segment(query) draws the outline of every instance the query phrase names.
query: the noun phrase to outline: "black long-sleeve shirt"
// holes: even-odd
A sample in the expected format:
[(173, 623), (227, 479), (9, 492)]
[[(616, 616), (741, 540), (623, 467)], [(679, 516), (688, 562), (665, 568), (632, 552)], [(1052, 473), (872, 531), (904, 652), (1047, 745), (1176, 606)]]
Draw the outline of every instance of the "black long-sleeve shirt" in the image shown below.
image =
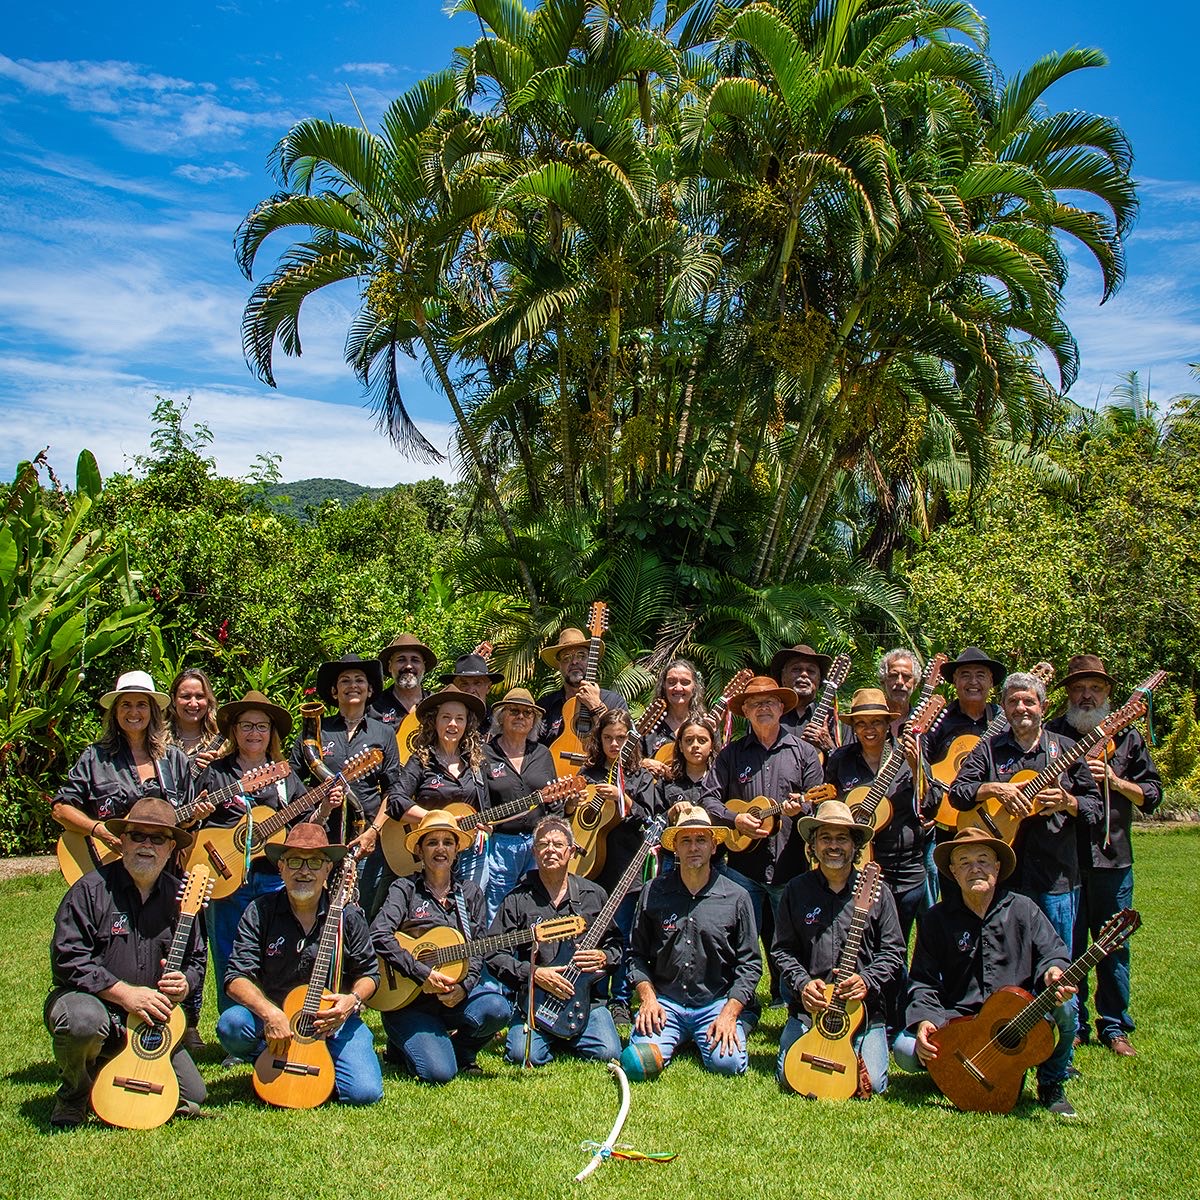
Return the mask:
[[(792, 880), (785, 888), (778, 909), (771, 957), (790, 996), (789, 1011), (793, 1017), (806, 1013), (799, 998), (804, 987), (815, 978), (829, 983), (848, 939), (855, 908), (851, 902), (859, 872), (852, 870), (845, 887), (839, 892), (833, 891), (823, 871), (818, 868)], [(876, 1024), (884, 1019), (882, 991), (902, 971), (906, 951), (894, 900), (889, 889), (881, 887), (870, 908), (855, 969), (867, 985), (866, 1007), (870, 1021)]]
[[(792, 792), (803, 793), (823, 781), (822, 767), (815, 747), (783, 727), (770, 747), (765, 747), (752, 731), (722, 747), (706, 777), (701, 792), (701, 803), (716, 823), (732, 828), (735, 815), (724, 804), (729, 799), (750, 800), (758, 796), (784, 803)], [(758, 840), (746, 851), (728, 854), (729, 866), (755, 882), (780, 885), (807, 869), (803, 840), (795, 831), (792, 818), (780, 815), (771, 836)]]
[[(1078, 800), (1078, 818), (1063, 810), (1045, 815), (1035, 814), (1022, 821), (1012, 847), (1017, 855), (1017, 871), (1009, 882), (1012, 887), (1030, 894), (1062, 894), (1080, 884), (1076, 820), (1091, 826), (1102, 820), (1102, 801), (1087, 766), (1078, 760), (1066, 773), (1060, 785)], [(1075, 744), (1072, 739), (1043, 730), (1029, 752), (1022, 749), (1010, 728), (989, 739), (983, 739), (966, 758), (950, 791), (950, 804), (963, 812), (976, 806), (976, 794), (983, 783), (1008, 782), (1021, 771), (1039, 772)]]
[(910, 1028), (927, 1019), (939, 1028), (953, 1017), (975, 1015), (986, 999), (1002, 987), (1017, 986), (1034, 993), (1042, 989), (1045, 972), (1053, 965), (1065, 970), (1069, 960), (1067, 949), (1040, 908), (1026, 895), (1001, 890), (981, 919), (956, 895), (949, 896), (919, 917), (917, 938), (910, 973), (910, 997), (906, 1020)]
[[(252, 793), (249, 798), (254, 807), (263, 806), (275, 811), (307, 793), (308, 789), (294, 769), (287, 777), (263, 787)], [(238, 763), (236, 752), (210, 763), (200, 774), (196, 782), (197, 794), (206, 789), (211, 795), (222, 789), (237, 784), (245, 773)], [(216, 808), (213, 814), (202, 822), (205, 828), (233, 828), (246, 814), (240, 795), (234, 795)]]
[[(507, 804), (537, 791), (556, 777), (554, 760), (547, 747), (533, 740), (526, 740), (521, 766), (519, 771), (502, 749), (498, 739), (485, 744), (483, 770), (486, 787), (484, 810)], [(509, 819), (496, 826), (496, 832), (503, 834), (531, 834), (538, 821), (549, 813), (562, 813), (564, 802), (558, 801), (539, 806), (527, 814)]]
[[(163, 976), (162, 961), (168, 957), (179, 918), (179, 877), (166, 870), (159, 876), (145, 901), (122, 861), (117, 861), (84, 875), (67, 892), (57, 910), (50, 955), (53, 986), (95, 995), (117, 983), (153, 988)], [(206, 952), (202, 921), (195, 920), (181, 968), (192, 992), (202, 986)], [(109, 1008), (119, 1016), (125, 1011), (110, 1003)]]
[[(548, 747), (563, 733), (563, 709), (567, 699), (564, 688), (561, 687), (538, 698), (538, 705), (545, 710), (542, 718), (537, 740)], [(600, 688), (600, 696), (602, 704), (611, 710), (627, 710), (627, 704), (623, 697), (610, 689)]]
[(190, 760), (178, 747), (168, 745), (162, 758), (155, 761), (155, 778), (143, 782), (139, 777), (130, 751), (123, 741), (118, 750), (111, 751), (97, 744), (90, 745), (82, 752), (53, 798), (52, 805), (66, 803), (78, 808), (92, 819), (100, 821), (124, 816), (138, 799), (142, 798), (148, 788), (161, 790), (164, 797), (178, 810), (191, 802), (194, 794)]
[[(606, 836), (605, 862), (595, 880), (610, 895), (642, 844), (646, 825), (664, 810), (664, 793), (658, 779), (645, 769), (624, 771), (624, 790), (627, 811), (626, 817), (611, 828)], [(592, 784), (615, 783), (616, 776), (609, 764), (605, 763), (583, 769), (580, 774)], [(579, 803), (586, 803), (586, 799), (581, 798)]]
[(694, 896), (684, 884), (677, 869), (648, 882), (641, 891), (633, 924), (628, 970), (632, 987), (649, 981), (658, 995), (685, 1007), (700, 1008), (719, 1000), (735, 1000), (750, 1008), (762, 970), (757, 931), (749, 895), (743, 887), (714, 870), (706, 883)]
[[(225, 988), (234, 979), (244, 977), (257, 985), (272, 1003), (280, 1005), (292, 989), (310, 983), (328, 912), (328, 894), (321, 894), (316, 921), (311, 930), (306, 933), (292, 911), (286, 890), (282, 890), (255, 898), (244, 912), (238, 926), (224, 981)], [(379, 972), (365, 915), (356, 905), (347, 905), (343, 910), (341, 990), (347, 993), (358, 979), (368, 977), (378, 982)]]
[(401, 819), (415, 804), (427, 809), (441, 809), (451, 803), (463, 803), (478, 812), (483, 808), (486, 791), (482, 769), (472, 769), (464, 764), (458, 777), (454, 776), (436, 754), (431, 752), (428, 765), (423, 764), (418, 754), (414, 752), (401, 769), (397, 785), (388, 804), (388, 814), (393, 819)]

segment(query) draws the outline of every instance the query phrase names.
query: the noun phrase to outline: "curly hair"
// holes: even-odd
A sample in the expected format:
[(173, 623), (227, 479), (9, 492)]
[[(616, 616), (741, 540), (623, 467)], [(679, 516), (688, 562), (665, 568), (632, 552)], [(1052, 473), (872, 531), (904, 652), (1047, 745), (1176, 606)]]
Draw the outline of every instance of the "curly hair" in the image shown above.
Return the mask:
[[(419, 728), (412, 741), (412, 750), (425, 768), (429, 766), (432, 753), (440, 742), (436, 727), (437, 714), (441, 704), (430, 709), (420, 720)], [(483, 762), (483, 748), (478, 719), (468, 707), (464, 731), (458, 746), (458, 752), (471, 770), (477, 770)]]

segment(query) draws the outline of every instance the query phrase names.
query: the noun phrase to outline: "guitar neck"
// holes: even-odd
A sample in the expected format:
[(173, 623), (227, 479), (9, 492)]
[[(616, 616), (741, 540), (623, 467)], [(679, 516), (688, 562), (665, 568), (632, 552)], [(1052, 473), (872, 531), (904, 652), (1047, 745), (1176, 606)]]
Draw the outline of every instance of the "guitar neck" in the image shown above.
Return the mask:
[(324, 798), (334, 781), (330, 780), (327, 784), (323, 784), (279, 809), (269, 817), (265, 818), (254, 827), (253, 835), (256, 844), (262, 839), (268, 839), (274, 834), (285, 828), (291, 820), (315, 808)]
[(169, 972), (180, 971), (195, 921), (195, 912), (182, 912), (177, 925), (170, 950), (167, 956), (164, 971)]
[[(865, 932), (867, 918), (869, 910), (855, 908), (848, 936), (833, 974), (833, 981), (837, 981), (853, 973), (858, 960)], [(830, 1001), (830, 1007), (841, 1011), (845, 1011), (845, 1001), (835, 998)]]
[(868, 823), (887, 795), (904, 761), (903, 757), (896, 748), (888, 746), (888, 754), (871, 784), (865, 797), (856, 807), (860, 816), (866, 819), (863, 823)]
[(489, 954), (494, 951), (513, 948), (529, 944), (535, 938), (535, 931), (529, 927), (504, 933), (491, 935), (482, 938), (451, 946), (441, 947), (420, 960), (432, 966), (438, 967)]
[(809, 724), (818, 727), (823, 727), (826, 723), (832, 708), (834, 700), (840, 685), (834, 679), (827, 679), (812, 713)]
[(497, 806), (459, 818), (457, 822), (460, 829), (468, 832), (474, 829), (481, 823), (494, 823), (530, 811), (542, 802), (541, 792), (535, 792)]
[(226, 740), (224, 735), (218, 734), (208, 741), (197, 747), (195, 753), (191, 758), (189, 766), (189, 773), (192, 780), (198, 778), (204, 768), (198, 761), (199, 756), (218, 749)]
[(589, 641), (588, 657), (585, 669), (585, 682), (596, 682), (598, 674), (598, 667), (601, 650), (601, 638), (597, 636), (592, 636)]
[(1111, 734), (1101, 724), (1091, 731), (1040, 770), (1038, 774), (1021, 786), (1021, 794), (1028, 800), (1032, 800), (1043, 790), (1049, 786), (1076, 762), (1082, 759), (1094, 748), (1106, 742)]
[(1110, 953), (1123, 939), (1110, 946), (1104, 940), (1093, 942), (1083, 954), (1068, 966), (1054, 985), (1045, 988), (1023, 1009), (1006, 1024), (1005, 1029), (1024, 1036), (1057, 1007), (1055, 996), (1057, 989), (1063, 986), (1077, 986), (1087, 975), (1093, 967)]
[[(333, 954), (338, 942), (345, 900), (345, 887), (339, 884), (337, 891), (328, 908), (325, 923), (303, 1005), (303, 1011), (310, 1014), (318, 1011), (326, 988), (330, 986), (332, 978)], [(355, 870), (354, 862), (347, 859), (344, 870)]]

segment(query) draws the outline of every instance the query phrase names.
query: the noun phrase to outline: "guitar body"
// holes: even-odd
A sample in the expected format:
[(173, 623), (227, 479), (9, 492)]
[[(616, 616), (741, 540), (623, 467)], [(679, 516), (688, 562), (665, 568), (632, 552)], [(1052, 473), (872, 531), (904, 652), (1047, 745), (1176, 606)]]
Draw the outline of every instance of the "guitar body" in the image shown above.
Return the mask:
[[(963, 762), (981, 739), (976, 735), (964, 734), (953, 739), (944, 757), (930, 767), (933, 777), (948, 789), (956, 779)], [(946, 829), (956, 828), (960, 813), (952, 807), (947, 796), (943, 797), (934, 819), (937, 824)]]
[[(764, 796), (756, 796), (749, 800), (733, 799), (726, 801), (726, 807), (736, 816), (746, 812), (763, 821), (765, 833), (769, 837), (774, 833), (779, 817), (779, 812), (769, 812), (776, 805)], [(727, 845), (730, 852), (743, 852), (762, 839), (743, 833), (732, 827), (728, 832), (728, 840)]]
[(181, 1009), (175, 1006), (167, 1023), (159, 1025), (137, 1020), (128, 1027), (124, 1048), (97, 1071), (91, 1093), (91, 1104), (97, 1115), (108, 1125), (132, 1129), (151, 1129), (166, 1123), (175, 1113), (179, 1105), (179, 1087), (170, 1056), (185, 1032), (185, 1018)]
[(398, 753), (401, 765), (405, 764), (413, 751), (413, 740), (419, 731), (420, 723), (414, 707), (399, 724), (396, 735)]
[(68, 886), (72, 885), (85, 874), (116, 860), (120, 855), (99, 840), (74, 831), (67, 831), (59, 837), (56, 848), (56, 855), (59, 867)]
[[(417, 873), (421, 868), (419, 861), (407, 848), (404, 840), (414, 827), (406, 821), (389, 819), (383, 826), (379, 836), (382, 849), (389, 867), (397, 877), (403, 878)], [(453, 802), (445, 805), (445, 809), (456, 821), (468, 817), (478, 817), (476, 810), (463, 802)]]
[[(409, 1005), (420, 993), (423, 984), (402, 974), (383, 958), (379, 956), (380, 985), (367, 1004), (378, 1011), (393, 1011)], [(416, 938), (397, 931), (394, 935), (398, 943), (415, 958), (422, 958), (425, 954), (458, 945), (465, 948), (466, 944), (457, 930), (447, 926), (434, 926)], [(454, 960), (438, 968), (441, 973), (458, 983), (466, 973), (469, 959)]]
[[(999, 838), (1012, 845), (1021, 826), (1023, 818), (1011, 814), (998, 799), (990, 799), (970, 810), (957, 813), (957, 829), (976, 828), (983, 830), (990, 836)], [(1016, 773), (1008, 782), (1019, 785), (1036, 778), (1037, 772), (1032, 769)], [(1038, 806), (1035, 800), (1033, 816), (1037, 816)]]
[[(859, 1079), (857, 1057), (851, 1041), (866, 1017), (860, 1001), (848, 1001), (843, 1008), (829, 1008), (818, 1014), (811, 1029), (796, 1040), (785, 1055), (783, 1068), (784, 1078), (790, 1088), (797, 1093), (814, 1099), (849, 1100), (858, 1089)], [(832, 998), (834, 988), (831, 982), (825, 985), (827, 1000)]]
[[(893, 816), (894, 808), (889, 798), (883, 797), (870, 817), (870, 823), (876, 832), (887, 826)], [(851, 809), (856, 821), (864, 823), (863, 818), (866, 814), (862, 811), (861, 806), (870, 789), (869, 785), (864, 785), (852, 789), (845, 797), (845, 802)]]
[(556, 776), (569, 776), (578, 773), (586, 761), (586, 743), (594, 724), (594, 718), (590, 710), (579, 701), (578, 697), (571, 697), (565, 701), (563, 709), (563, 731), (551, 745), (550, 749), (555, 765)]
[(657, 761), (665, 764), (669, 766), (674, 763), (675, 747), (674, 739), (665, 743), (656, 750), (652, 757)]
[(1025, 1037), (1006, 1046), (997, 1037), (998, 1031), (1032, 1002), (1033, 997), (1022, 988), (1004, 987), (986, 999), (977, 1016), (954, 1018), (929, 1036), (938, 1049), (937, 1057), (927, 1064), (930, 1075), (941, 1092), (960, 1110), (973, 1112), (1008, 1113), (1014, 1108), (1020, 1094), (1025, 1072), (1048, 1059), (1054, 1048), (1054, 1035), (1051, 1023), (1040, 1019)]
[[(326, 1041), (312, 1035), (311, 1015), (303, 1011), (307, 988), (302, 985), (293, 989), (286, 998), (282, 1007), (290, 1022), (293, 1036), (284, 1056), (274, 1055), (268, 1046), (258, 1057), (254, 1065), (253, 1086), (260, 1098), (272, 1106), (302, 1109), (314, 1108), (325, 1102), (332, 1094), (335, 1086), (333, 1063)], [(326, 991), (319, 1007), (325, 1009), (332, 1006), (332, 994)]]
[[(191, 869), (200, 864), (208, 865), (214, 882), (212, 897), (220, 899), (230, 896), (245, 880), (245, 855), (250, 821), (243, 817), (236, 826), (225, 828), (204, 828), (196, 832), (196, 837), (188, 856), (187, 868)], [(251, 809), (254, 827), (274, 815), (274, 810), (262, 804)], [(284, 827), (263, 841), (255, 837), (255, 847), (258, 853), (267, 842), (280, 843), (286, 839), (287, 831)]]
[(577, 850), (569, 865), (569, 871), (587, 878), (596, 878), (606, 863), (607, 833), (621, 821), (616, 802), (612, 800), (598, 800), (593, 785), (588, 788), (588, 799), (580, 803), (571, 817), (572, 834)]
[[(575, 981), (573, 996), (560, 1000), (539, 988), (535, 988), (534, 998), (535, 1012), (535, 1027), (541, 1031), (565, 1039), (577, 1038), (586, 1027), (591, 1011), (591, 988), (595, 978), (595, 973), (581, 972)], [(560, 945), (553, 961), (549, 965), (563, 968), (569, 964), (575, 950), (575, 943), (565, 942)]]

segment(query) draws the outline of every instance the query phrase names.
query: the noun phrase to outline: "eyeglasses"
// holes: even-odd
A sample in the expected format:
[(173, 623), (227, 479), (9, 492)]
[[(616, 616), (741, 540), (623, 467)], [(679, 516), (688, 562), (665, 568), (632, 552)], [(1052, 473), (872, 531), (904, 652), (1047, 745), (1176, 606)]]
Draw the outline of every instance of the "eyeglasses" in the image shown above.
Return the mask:
[(137, 844), (142, 844), (148, 842), (157, 847), (161, 846), (167, 842), (173, 840), (171, 835), (155, 833), (154, 834), (141, 831), (127, 830), (126, 835), (131, 841)]
[(238, 722), (236, 728), (240, 731), (248, 733), (251, 732), (263, 734), (271, 731), (271, 725), (269, 722)]
[(305, 868), (314, 872), (320, 869), (327, 861), (324, 856), (311, 857), (289, 856), (280, 860), (289, 870), (298, 871)]
[(533, 709), (516, 708), (509, 706), (505, 708), (507, 713), (511, 718), (520, 719), (531, 719), (535, 716)]

